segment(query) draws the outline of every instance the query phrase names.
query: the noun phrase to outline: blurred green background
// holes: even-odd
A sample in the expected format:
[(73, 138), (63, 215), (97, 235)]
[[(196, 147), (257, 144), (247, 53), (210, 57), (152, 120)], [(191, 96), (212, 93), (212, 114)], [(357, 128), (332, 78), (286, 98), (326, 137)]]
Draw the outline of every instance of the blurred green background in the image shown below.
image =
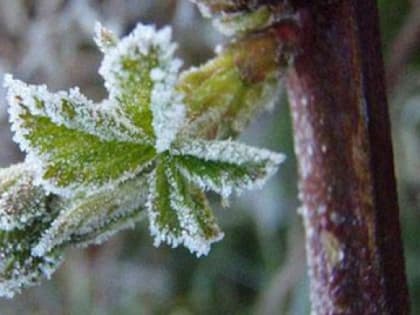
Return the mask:
[[(0, 315), (27, 314), (99, 315), (112, 314), (126, 315), (152, 314), (188, 315), (193, 314), (279, 314), (298, 315), (309, 314), (308, 281), (306, 274), (302, 227), (296, 213), (298, 207), (296, 169), (287, 100), (284, 96), (272, 113), (264, 113), (253, 122), (241, 137), (247, 143), (287, 153), (288, 159), (274, 178), (260, 191), (248, 193), (234, 199), (229, 209), (220, 209), (218, 198), (212, 198), (221, 226), (225, 232), (225, 239), (214, 246), (208, 257), (198, 259), (183, 248), (153, 247), (146, 222), (141, 223), (133, 230), (123, 232), (103, 245), (82, 250), (74, 249), (68, 251), (65, 262), (51, 280), (28, 290), (11, 300), (0, 300)], [(34, 83), (45, 83), (52, 89), (66, 89), (77, 84), (89, 96), (98, 100), (106, 95), (97, 71), (102, 56), (92, 42), (94, 21), (98, 20), (121, 35), (130, 31), (137, 22), (173, 25), (175, 39), (181, 44), (178, 53), (185, 61), (186, 66), (199, 64), (212, 56), (216, 44), (224, 40), (187, 0), (0, 0), (0, 81), (4, 73), (10, 72), (20, 79)], [(420, 48), (420, 0), (379, 0), (382, 21), (383, 45), (388, 81), (403, 231), (407, 269), (411, 294), (412, 314), (420, 314)], [(0, 89), (0, 166), (6, 166), (23, 158), (11, 140), (6, 110), (4, 91)]]

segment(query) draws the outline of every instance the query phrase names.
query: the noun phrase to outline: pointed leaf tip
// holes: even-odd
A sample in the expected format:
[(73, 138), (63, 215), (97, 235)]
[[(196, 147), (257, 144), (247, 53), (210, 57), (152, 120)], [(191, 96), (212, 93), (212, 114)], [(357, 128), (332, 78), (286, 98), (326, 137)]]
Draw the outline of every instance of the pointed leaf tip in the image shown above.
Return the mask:
[(181, 96), (174, 88), (182, 62), (173, 56), (177, 45), (171, 42), (171, 29), (167, 27), (157, 31), (155, 27), (138, 24), (134, 30), (114, 47), (105, 53), (105, 56), (100, 68), (100, 74), (105, 78), (105, 85), (109, 91), (111, 99), (118, 99), (123, 110), (135, 124), (156, 138), (155, 146), (158, 152), (162, 152), (168, 149), (185, 119), (185, 110)]
[(198, 256), (207, 255), (210, 249), (211, 244), (222, 239), (223, 235), (209, 206), (206, 198), (202, 192), (195, 187), (191, 187), (177, 170), (170, 157), (166, 157), (161, 159), (153, 176), (153, 180), (148, 207), (151, 234), (154, 238), (155, 246), (159, 246), (163, 241), (174, 248), (182, 244)]
[(26, 160), (35, 170), (35, 184), (40, 184), (47, 190), (66, 197), (81, 193), (89, 194), (101, 189), (109, 188), (129, 178), (133, 177), (150, 164), (155, 156), (155, 150), (148, 144), (136, 141), (137, 137), (123, 122), (112, 113), (112, 108), (104, 107), (103, 111), (95, 109), (95, 105), (87, 100), (76, 90), (72, 90), (69, 94), (65, 92), (49, 93), (45, 86), (32, 86), (8, 77), (7, 81), (10, 119), (14, 133), (14, 139), (27, 154)]
[(205, 190), (209, 189), (214, 191), (226, 198), (234, 191), (239, 193), (245, 189), (252, 189), (259, 188), (275, 173), (279, 166), (285, 159), (284, 155), (266, 150), (252, 147), (236, 142), (228, 140), (218, 141), (190, 140), (179, 144), (179, 145), (174, 151), (176, 162), (181, 173), (189, 180)]
[(41, 257), (50, 251), (59, 246), (75, 244), (78, 246), (85, 246), (92, 243), (99, 244), (120, 230), (133, 226), (141, 218), (147, 196), (147, 176), (143, 175), (134, 179), (128, 180), (111, 190), (107, 190), (87, 197), (77, 198), (73, 198), (69, 200), (63, 200), (55, 206), (60, 210), (59, 215), (53, 220), (49, 228), (43, 232), (35, 247), (32, 250), (32, 254), (37, 257)]

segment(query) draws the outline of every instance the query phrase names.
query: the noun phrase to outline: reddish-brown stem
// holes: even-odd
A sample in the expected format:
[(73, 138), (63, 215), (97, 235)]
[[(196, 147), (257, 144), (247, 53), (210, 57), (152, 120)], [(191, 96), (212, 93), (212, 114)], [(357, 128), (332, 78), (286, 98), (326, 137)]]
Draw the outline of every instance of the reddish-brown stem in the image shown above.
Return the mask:
[(308, 266), (311, 280), (311, 296), (314, 314), (408, 314), (408, 296), (404, 268), (390, 134), (376, 4), (373, 0), (311, 1), (295, 0), (294, 4), (301, 29), (300, 43), (294, 65), (290, 71), (287, 80), (294, 125), (295, 149), (299, 165), (301, 210), (306, 230)]

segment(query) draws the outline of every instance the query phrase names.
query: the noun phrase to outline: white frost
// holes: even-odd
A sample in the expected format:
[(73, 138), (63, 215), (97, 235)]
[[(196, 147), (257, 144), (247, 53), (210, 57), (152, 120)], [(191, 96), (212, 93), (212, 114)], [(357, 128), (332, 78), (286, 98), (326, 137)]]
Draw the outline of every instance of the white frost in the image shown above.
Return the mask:
[(18, 80), (13, 79), (12, 75), (8, 74), (4, 76), (4, 85), (8, 90), (7, 96), (9, 104), (9, 112), (12, 129), (15, 133), (15, 139), (22, 147), (26, 152), (25, 140), (19, 135), (26, 131), (21, 130), (23, 122), (21, 116), (26, 111), (23, 106), (27, 108), (32, 115), (50, 118), (55, 124), (65, 126), (70, 129), (80, 130), (104, 140), (113, 140), (126, 141), (138, 143), (144, 143), (144, 134), (137, 128), (125, 117), (118, 110), (117, 103), (109, 100), (105, 100), (100, 103), (95, 103), (88, 99), (80, 93), (79, 88), (75, 87), (68, 92), (64, 91), (59, 91), (55, 93), (50, 93), (45, 85), (30, 85)]
[(150, 183), (151, 187), (147, 205), (150, 225), (150, 232), (154, 239), (154, 244), (157, 248), (163, 242), (174, 248), (183, 245), (198, 256), (207, 255), (210, 249), (212, 243), (219, 241), (225, 236), (217, 227), (215, 222), (205, 222), (212, 225), (213, 230), (218, 231), (213, 237), (209, 238), (204, 235), (192, 209), (187, 205), (173, 176), (171, 169), (168, 166), (165, 170), (165, 176), (167, 177), (170, 187), (170, 195), (168, 197), (170, 201), (170, 206), (172, 210), (176, 212), (177, 217), (181, 231), (179, 235), (174, 234), (168, 227), (162, 226), (157, 223), (157, 218), (159, 215), (159, 209), (156, 209), (154, 200), (158, 198), (156, 188), (156, 173), (152, 174)]
[[(121, 97), (123, 90), (121, 83), (125, 81), (127, 74), (122, 67), (122, 60), (127, 57), (134, 59), (142, 56), (146, 57), (153, 52), (157, 53), (157, 67), (151, 70), (150, 77), (154, 84), (151, 91), (150, 106), (153, 116), (153, 127), (156, 138), (156, 142), (155, 146), (158, 152), (166, 151), (175, 138), (178, 131), (184, 122), (186, 113), (184, 104), (182, 102), (182, 97), (174, 88), (182, 62), (173, 56), (177, 45), (171, 41), (171, 29), (166, 27), (158, 31), (154, 26), (149, 26), (138, 24), (134, 30), (129, 35), (125, 37), (116, 45), (107, 49), (99, 71), (105, 80), (105, 85), (109, 92), (111, 99), (117, 99)], [(139, 104), (139, 106), (144, 106), (144, 104)]]
[(95, 22), (95, 33), (94, 40), (95, 42), (102, 52), (106, 53), (109, 49), (113, 47), (117, 44), (118, 40), (117, 36), (111, 31), (108, 29), (102, 26), (103, 25), (99, 22)]
[[(180, 171), (183, 175), (203, 189), (210, 189), (222, 195), (226, 199), (234, 190), (238, 193), (245, 189), (250, 189), (261, 188), (264, 183), (277, 171), (279, 164), (285, 160), (285, 156), (268, 150), (251, 147), (240, 143), (229, 140), (217, 141), (193, 140), (189, 140), (181, 143), (178, 147), (173, 149), (173, 154), (183, 156), (192, 156), (203, 160), (203, 170), (202, 174), (195, 173), (194, 170), (184, 166), (179, 167)], [(241, 167), (245, 172), (245, 176), (238, 176), (229, 172), (229, 168), (220, 168), (222, 174), (217, 178), (213, 178), (205, 174), (206, 161), (217, 163), (212, 167), (218, 167), (217, 162), (230, 164), (234, 167)], [(253, 171), (257, 173), (252, 174)]]
[(78, 199), (65, 203), (59, 215), (52, 223), (50, 228), (44, 232), (37, 245), (33, 248), (32, 252), (34, 256), (40, 257), (44, 255), (56, 246), (60, 245), (65, 242), (80, 241), (85, 245), (92, 243), (98, 244), (122, 229), (132, 227), (141, 216), (140, 214), (146, 201), (147, 187), (146, 177), (141, 176), (135, 179), (127, 181), (111, 190), (104, 191), (86, 198)]
[(34, 186), (32, 172), (26, 164), (20, 163), (5, 169), (0, 169), (0, 230), (5, 231), (11, 231), (17, 229), (22, 229), (33, 222), (37, 218), (47, 214), (45, 204), (46, 194), (42, 188)]

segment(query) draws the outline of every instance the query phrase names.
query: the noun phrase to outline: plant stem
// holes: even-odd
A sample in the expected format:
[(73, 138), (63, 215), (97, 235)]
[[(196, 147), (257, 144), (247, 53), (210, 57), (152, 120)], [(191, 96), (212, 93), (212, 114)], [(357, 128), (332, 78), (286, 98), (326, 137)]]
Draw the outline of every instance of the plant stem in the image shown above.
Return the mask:
[(311, 282), (311, 300), (314, 314), (408, 314), (408, 293), (406, 284), (390, 133), (376, 3), (372, 0), (314, 1), (294, 0), (293, 2), (301, 29), (300, 42), (297, 56), (287, 78), (289, 95), (294, 126), (295, 148), (299, 166), (301, 210), (306, 231), (306, 241), (308, 265)]

